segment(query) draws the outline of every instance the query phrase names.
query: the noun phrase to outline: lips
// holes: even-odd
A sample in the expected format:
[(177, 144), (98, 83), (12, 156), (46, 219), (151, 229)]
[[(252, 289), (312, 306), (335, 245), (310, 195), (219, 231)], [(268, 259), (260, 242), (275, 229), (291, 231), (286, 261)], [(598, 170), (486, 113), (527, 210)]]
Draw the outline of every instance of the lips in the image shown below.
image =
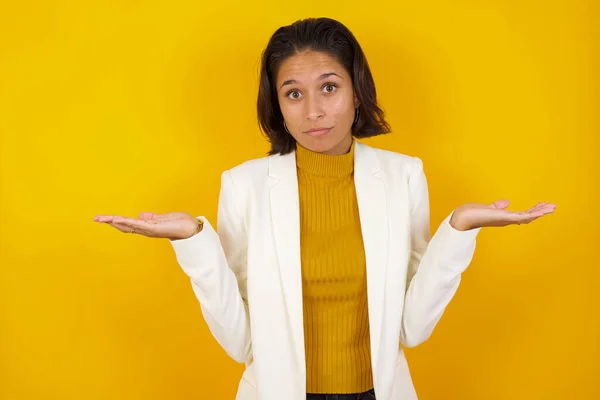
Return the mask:
[(315, 137), (324, 135), (328, 133), (331, 129), (332, 128), (316, 128), (303, 132), (305, 133), (310, 136), (311, 136)]

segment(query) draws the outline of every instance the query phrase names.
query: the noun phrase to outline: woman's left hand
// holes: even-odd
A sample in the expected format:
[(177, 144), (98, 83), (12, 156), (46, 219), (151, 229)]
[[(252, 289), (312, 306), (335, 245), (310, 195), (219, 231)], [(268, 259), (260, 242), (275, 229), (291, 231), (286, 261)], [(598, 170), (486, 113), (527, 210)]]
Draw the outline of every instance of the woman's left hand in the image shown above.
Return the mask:
[(483, 227), (501, 226), (527, 224), (547, 214), (553, 213), (556, 209), (556, 205), (551, 203), (541, 202), (526, 211), (511, 211), (506, 209), (510, 203), (508, 200), (500, 200), (490, 204), (467, 203), (457, 208), (454, 212), (450, 221), (451, 226), (456, 229), (463, 231)]

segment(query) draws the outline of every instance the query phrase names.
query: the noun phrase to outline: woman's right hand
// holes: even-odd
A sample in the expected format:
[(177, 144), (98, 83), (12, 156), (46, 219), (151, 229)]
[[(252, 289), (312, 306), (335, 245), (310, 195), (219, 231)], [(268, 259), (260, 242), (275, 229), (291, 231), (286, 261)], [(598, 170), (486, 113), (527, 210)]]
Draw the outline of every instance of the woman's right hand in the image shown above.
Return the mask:
[(112, 226), (118, 230), (125, 233), (134, 233), (149, 237), (158, 238), (166, 238), (170, 240), (176, 240), (188, 238), (195, 232), (198, 222), (194, 217), (187, 213), (183, 212), (173, 212), (162, 214), (158, 214), (150, 212), (143, 212), (139, 214), (139, 219), (121, 216), (107, 215), (98, 215), (94, 217), (94, 221), (100, 223), (106, 223)]

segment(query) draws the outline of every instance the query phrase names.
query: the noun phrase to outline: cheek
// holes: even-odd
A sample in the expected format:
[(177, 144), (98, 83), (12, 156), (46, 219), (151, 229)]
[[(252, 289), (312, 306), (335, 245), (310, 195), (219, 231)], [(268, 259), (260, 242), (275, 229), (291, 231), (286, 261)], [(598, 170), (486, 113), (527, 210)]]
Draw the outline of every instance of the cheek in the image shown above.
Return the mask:
[(343, 123), (351, 123), (354, 119), (355, 109), (353, 104), (352, 99), (348, 99), (340, 97), (331, 102), (330, 114), (335, 117), (336, 121)]
[(297, 104), (292, 104), (280, 101), (280, 109), (286, 124), (290, 133), (295, 140), (298, 141), (302, 140), (303, 138), (299, 136), (298, 132), (301, 132), (303, 128), (303, 121), (304, 121), (302, 108)]
[(280, 109), (285, 121), (289, 125), (296, 125), (300, 121), (302, 114), (302, 108), (297, 104), (292, 104), (285, 102), (285, 98), (284, 101), (280, 101)]

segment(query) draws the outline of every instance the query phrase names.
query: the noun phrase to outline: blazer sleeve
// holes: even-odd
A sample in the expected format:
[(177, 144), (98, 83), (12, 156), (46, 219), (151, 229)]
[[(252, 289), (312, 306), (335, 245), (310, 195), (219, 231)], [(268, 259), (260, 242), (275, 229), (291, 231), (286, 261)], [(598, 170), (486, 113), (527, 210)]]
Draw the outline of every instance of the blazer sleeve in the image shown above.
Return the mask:
[(430, 211), (428, 186), (421, 159), (413, 156), (413, 164), (408, 183), (411, 202), (411, 253), (409, 263), (400, 341), (406, 347), (415, 347), (429, 338), (459, 286), (461, 275), (469, 265), (474, 254), (477, 235), (481, 228), (476, 228), (465, 231), (459, 231), (452, 227), (449, 222), (453, 214), (454, 210), (441, 222), (434, 236), (430, 238)]
[(247, 239), (244, 221), (236, 200), (235, 186), (230, 171), (222, 173), (218, 207), (217, 233), (206, 218), (200, 217), (204, 222), (203, 230), (190, 238), (178, 240), (170, 240), (176, 255), (176, 259), (183, 270), (190, 278), (193, 291), (199, 302), (202, 313), (213, 336), (231, 358), (240, 363), (248, 362), (251, 356), (251, 340), (247, 296)]

